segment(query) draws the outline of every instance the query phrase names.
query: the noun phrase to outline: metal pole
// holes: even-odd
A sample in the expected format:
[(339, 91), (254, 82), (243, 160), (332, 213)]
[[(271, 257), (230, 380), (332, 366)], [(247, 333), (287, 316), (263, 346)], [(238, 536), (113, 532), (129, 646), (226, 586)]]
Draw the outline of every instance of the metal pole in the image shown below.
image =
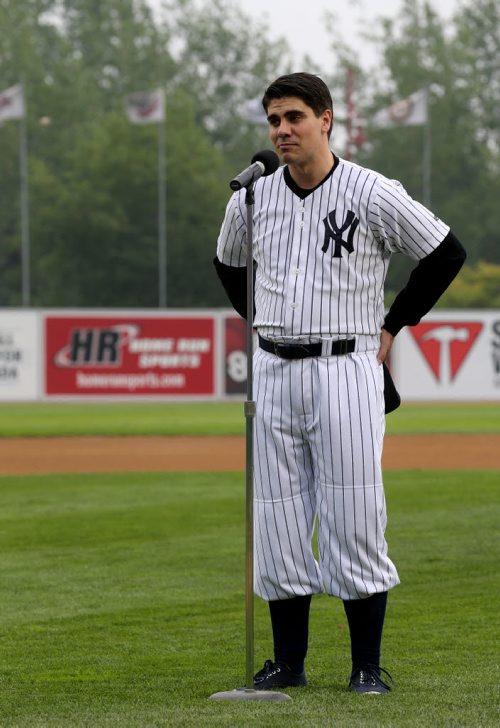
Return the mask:
[(423, 167), (422, 174), (423, 178), (422, 182), (423, 186), (423, 204), (429, 209), (431, 205), (431, 180), (432, 158), (432, 142), (431, 119), (429, 99), (429, 87), (426, 87), (425, 93), (426, 107), (426, 122), (424, 126), (423, 160)]
[(21, 250), (22, 272), (22, 305), (27, 308), (30, 304), (30, 248), (29, 215), (28, 171), (28, 154), (27, 135), (26, 108), (24, 96), (24, 84), (21, 83), (24, 102), (24, 113), (20, 120), (19, 141), (20, 175), (20, 197), (21, 219)]
[(167, 285), (166, 281), (167, 261), (166, 238), (166, 186), (165, 153), (165, 120), (161, 120), (158, 125), (158, 306), (163, 309), (167, 304)]
[(253, 397), (253, 318), (254, 296), (253, 261), (253, 214), (254, 198), (253, 183), (246, 188), (245, 202), (247, 210), (247, 254), (246, 258), (247, 306), (246, 348), (247, 358), (247, 399), (244, 405), (244, 411), (246, 419), (246, 511), (245, 598), (246, 644), (246, 674), (245, 687), (227, 691), (218, 692), (211, 695), (209, 699), (216, 700), (288, 701), (292, 699), (287, 694), (275, 691), (255, 690), (253, 685), (254, 645), (254, 592), (253, 588), (254, 532), (253, 528), (254, 466), (254, 423), (256, 407)]
[(253, 399), (253, 318), (254, 296), (253, 261), (253, 213), (254, 197), (253, 184), (246, 189), (245, 201), (247, 212), (247, 325), (246, 334), (247, 366), (247, 400), (244, 408), (246, 420), (246, 576), (245, 580), (246, 608), (246, 688), (253, 689), (254, 641), (254, 607), (253, 584), (253, 518), (254, 474), (253, 458), (255, 403)]

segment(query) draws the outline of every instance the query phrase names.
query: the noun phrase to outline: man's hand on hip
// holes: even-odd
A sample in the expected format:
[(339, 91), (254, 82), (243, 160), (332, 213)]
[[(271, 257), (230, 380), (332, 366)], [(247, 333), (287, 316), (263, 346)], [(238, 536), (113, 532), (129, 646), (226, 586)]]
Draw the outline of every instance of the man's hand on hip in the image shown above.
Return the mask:
[(393, 344), (395, 337), (382, 327), (380, 338), (380, 347), (377, 356), (377, 361), (381, 364), (386, 360), (389, 354)]

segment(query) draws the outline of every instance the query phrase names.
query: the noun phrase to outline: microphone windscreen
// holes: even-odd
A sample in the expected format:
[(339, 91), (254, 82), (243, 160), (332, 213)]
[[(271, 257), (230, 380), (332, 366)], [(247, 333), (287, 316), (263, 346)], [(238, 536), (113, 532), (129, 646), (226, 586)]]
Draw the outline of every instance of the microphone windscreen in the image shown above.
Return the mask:
[(279, 157), (274, 151), (270, 150), (262, 150), (254, 155), (251, 160), (251, 163), (260, 162), (264, 165), (264, 169), (263, 176), (269, 175), (273, 173), (278, 169), (279, 165)]

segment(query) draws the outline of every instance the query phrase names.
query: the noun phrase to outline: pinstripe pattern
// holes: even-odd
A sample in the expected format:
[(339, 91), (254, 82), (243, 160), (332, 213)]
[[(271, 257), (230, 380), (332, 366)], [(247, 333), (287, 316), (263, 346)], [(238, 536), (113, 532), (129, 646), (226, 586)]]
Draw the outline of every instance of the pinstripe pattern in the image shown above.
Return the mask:
[[(396, 569), (388, 557), (385, 538), (386, 514), (380, 462), (384, 423), (381, 370), (376, 361), (375, 351), (339, 357), (322, 357), (291, 361), (282, 360), (259, 349), (255, 352), (254, 365), (257, 397), (255, 484), (255, 590), (266, 601), (322, 592), (324, 587), (329, 594), (346, 599), (359, 598), (394, 587), (399, 581)], [(318, 516), (319, 565), (315, 560), (311, 544), (316, 511)]]
[[(400, 251), (418, 260), (427, 255), (442, 242), (449, 228), (421, 205), (410, 198), (400, 184), (350, 162), (341, 160), (332, 175), (319, 187), (302, 200), (286, 184), (282, 168), (272, 175), (260, 178), (255, 185), (254, 258), (258, 264), (255, 291), (256, 316), (255, 323), (261, 334), (274, 338), (312, 338), (325, 335), (374, 334), (379, 333), (384, 317), (383, 289), (391, 254)], [(230, 199), (219, 238), (217, 254), (222, 263), (243, 267), (246, 263), (246, 213), (243, 190)], [(338, 259), (332, 255), (332, 244), (326, 252), (321, 252), (325, 231), (324, 218), (335, 209), (337, 223), (344, 221), (350, 209), (360, 221), (353, 237), (354, 250), (349, 254), (343, 248)]]
[[(332, 174), (303, 199), (288, 181), (283, 168), (257, 181), (255, 191), (253, 257), (257, 264), (255, 295), (255, 326), (261, 335), (275, 340), (308, 341), (345, 336), (356, 336), (356, 351), (346, 356), (285, 360), (259, 349), (253, 355), (257, 412), (255, 423), (255, 591), (267, 601), (323, 592), (348, 600), (386, 591), (399, 583), (398, 573), (388, 556), (385, 537), (386, 513), (381, 467), (384, 428), (383, 371), (376, 359), (384, 316), (384, 283), (391, 255), (398, 251), (418, 260), (428, 255), (444, 240), (449, 228), (421, 205), (410, 198), (400, 184), (350, 162), (339, 160)], [(246, 265), (246, 224), (245, 191), (241, 191), (230, 198), (219, 238), (217, 256), (223, 264), (239, 267)], [(310, 546), (316, 519), (318, 527), (319, 564)]]

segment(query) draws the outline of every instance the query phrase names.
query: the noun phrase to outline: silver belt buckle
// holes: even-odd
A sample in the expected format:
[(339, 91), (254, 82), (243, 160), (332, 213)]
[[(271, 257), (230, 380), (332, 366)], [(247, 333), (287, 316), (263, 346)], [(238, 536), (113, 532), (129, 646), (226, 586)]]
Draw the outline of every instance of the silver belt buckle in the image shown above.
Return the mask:
[(331, 354), (333, 339), (322, 339), (321, 342), (321, 356), (330, 356)]

